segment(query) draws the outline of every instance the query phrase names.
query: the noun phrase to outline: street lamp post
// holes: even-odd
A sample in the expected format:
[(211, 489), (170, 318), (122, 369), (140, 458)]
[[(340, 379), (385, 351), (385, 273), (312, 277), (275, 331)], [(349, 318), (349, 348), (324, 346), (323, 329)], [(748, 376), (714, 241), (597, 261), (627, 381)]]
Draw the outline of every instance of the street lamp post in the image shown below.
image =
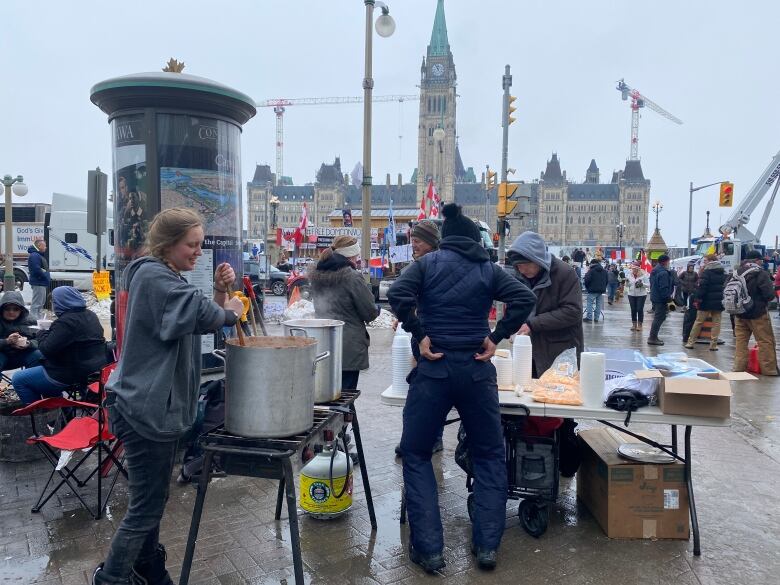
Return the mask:
[(616, 230), (618, 238), (618, 249), (622, 251), (622, 242), (624, 234), (626, 227), (625, 225), (622, 221), (616, 225)]
[(16, 283), (13, 268), (13, 248), (12, 228), (13, 224), (12, 217), (12, 194), (18, 196), (23, 196), (27, 194), (28, 190), (27, 186), (24, 182), (21, 174), (14, 178), (10, 175), (5, 175), (1, 181), (4, 186), (5, 198), (5, 258), (4, 291), (13, 291), (16, 287)]
[(663, 208), (663, 204), (658, 200), (657, 200), (652, 207), (653, 212), (654, 212), (656, 217), (655, 226), (655, 231), (658, 232), (659, 230), (659, 215)]
[[(271, 200), (268, 202), (271, 206), (271, 228), (276, 234), (276, 226), (277, 222), (276, 215), (276, 211), (279, 207), (279, 202), (280, 204), (279, 198), (275, 195), (271, 195)], [(279, 256), (277, 253), (277, 260)]]
[(713, 183), (694, 188), (693, 183), (694, 182), (690, 182), (689, 193), (689, 205), (688, 228), (688, 241), (687, 245), (688, 255), (691, 255), (693, 251), (692, 244), (692, 211), (693, 193), (699, 190), (716, 185), (718, 185), (724, 181), (719, 181), (714, 183)]
[[(389, 14), (389, 9), (386, 4), (377, 0), (364, 0), (366, 10), (365, 29), (365, 68), (363, 84), (364, 94), (363, 174), (362, 185), (362, 216), (361, 225), (362, 229), (361, 246), (361, 252), (365, 266), (369, 266), (371, 254), (371, 242), (370, 237), (371, 225), (370, 221), (371, 209), (371, 141), (372, 119), (372, 93), (374, 81), (372, 75), (372, 44), (373, 38), (372, 29), (374, 6), (378, 5), (383, 13), (376, 19), (376, 33), (383, 37), (388, 37), (392, 35), (395, 29), (395, 22)], [(370, 279), (370, 273), (366, 272), (366, 279)]]

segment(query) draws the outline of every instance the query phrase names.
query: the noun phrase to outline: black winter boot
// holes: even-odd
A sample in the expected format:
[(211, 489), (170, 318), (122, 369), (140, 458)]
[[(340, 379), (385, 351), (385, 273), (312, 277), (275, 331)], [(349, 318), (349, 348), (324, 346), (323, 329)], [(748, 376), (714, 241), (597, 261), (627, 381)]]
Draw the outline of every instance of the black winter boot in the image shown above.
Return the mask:
[(165, 567), (165, 563), (167, 556), (165, 549), (162, 544), (158, 544), (156, 554), (152, 557), (136, 562), (133, 567), (131, 578), (132, 585), (175, 585)]
[[(91, 580), (92, 585), (102, 585), (108, 583), (103, 576), (103, 563), (101, 563), (95, 570), (93, 574), (92, 581)], [(127, 585), (132, 585), (132, 581), (129, 579), (126, 581)]]

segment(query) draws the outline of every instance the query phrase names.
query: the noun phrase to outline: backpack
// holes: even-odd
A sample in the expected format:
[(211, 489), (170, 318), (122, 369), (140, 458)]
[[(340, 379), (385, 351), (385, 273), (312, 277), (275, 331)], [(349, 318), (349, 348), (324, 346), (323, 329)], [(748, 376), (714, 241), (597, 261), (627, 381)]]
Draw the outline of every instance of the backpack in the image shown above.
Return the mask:
[(745, 276), (750, 273), (759, 271), (759, 266), (753, 266), (745, 270), (741, 275), (734, 272), (732, 279), (727, 282), (724, 288), (723, 299), (724, 310), (731, 315), (738, 315), (743, 314), (751, 310), (753, 306), (753, 301), (748, 292)]

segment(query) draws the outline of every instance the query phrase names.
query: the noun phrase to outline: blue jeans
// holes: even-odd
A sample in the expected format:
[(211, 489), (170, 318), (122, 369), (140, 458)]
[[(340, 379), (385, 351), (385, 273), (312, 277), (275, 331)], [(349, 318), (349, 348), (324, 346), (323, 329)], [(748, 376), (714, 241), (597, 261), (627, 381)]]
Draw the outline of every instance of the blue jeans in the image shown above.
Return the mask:
[(607, 293), (609, 302), (611, 302), (615, 300), (616, 295), (619, 285), (618, 283), (611, 283), (607, 285)]
[(103, 584), (127, 583), (134, 564), (155, 557), (159, 540), (159, 528), (169, 494), (169, 486), (176, 452), (177, 440), (165, 442), (149, 440), (139, 435), (121, 415), (114, 406), (109, 406), (109, 419), (112, 432), (122, 442), (125, 452), (125, 464), (128, 474), (129, 503), (127, 512), (113, 537), (108, 556), (96, 582)]
[(602, 312), (602, 305), (603, 301), (602, 299), (603, 293), (587, 293), (587, 301), (586, 318), (598, 321)]
[(412, 546), (421, 554), (440, 554), (444, 546), (436, 480), (431, 463), (432, 447), (453, 404), (457, 409), (469, 439), (469, 452), (473, 460), (475, 516), (472, 528), (472, 540), (475, 546), (490, 549), (497, 549), (503, 536), (506, 514), (507, 482), (504, 441), (499, 408), (495, 367), (491, 364), (475, 360), (473, 351), (445, 351), (445, 357), (436, 361), (421, 359), (410, 377), (410, 387), (403, 415), (403, 432), (401, 442), (403, 473)]
[(30, 368), (38, 365), (43, 356), (39, 350), (30, 348), (30, 349), (9, 351), (8, 353), (0, 352), (0, 372), (8, 370), (14, 370), (20, 368)]
[(17, 393), (21, 401), (25, 404), (29, 404), (48, 397), (58, 397), (62, 395), (62, 391), (71, 385), (54, 380), (48, 376), (43, 366), (36, 366), (16, 372), (12, 378), (12, 386)]

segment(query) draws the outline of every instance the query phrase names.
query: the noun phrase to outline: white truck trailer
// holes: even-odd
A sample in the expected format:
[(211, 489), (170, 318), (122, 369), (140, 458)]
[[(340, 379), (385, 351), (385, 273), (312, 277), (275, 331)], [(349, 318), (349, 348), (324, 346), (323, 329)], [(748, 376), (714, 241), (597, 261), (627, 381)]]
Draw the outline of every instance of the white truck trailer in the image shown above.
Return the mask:
[[(54, 193), (52, 197), (51, 214), (45, 226), (45, 238), (47, 243), (49, 267), (51, 278), (57, 280), (71, 280), (78, 289), (84, 291), (92, 291), (92, 273), (96, 269), (97, 237), (87, 232), (87, 197), (58, 193)], [(109, 203), (107, 211), (106, 233), (102, 236), (100, 270), (112, 271), (114, 266), (114, 250), (113, 205)]]

